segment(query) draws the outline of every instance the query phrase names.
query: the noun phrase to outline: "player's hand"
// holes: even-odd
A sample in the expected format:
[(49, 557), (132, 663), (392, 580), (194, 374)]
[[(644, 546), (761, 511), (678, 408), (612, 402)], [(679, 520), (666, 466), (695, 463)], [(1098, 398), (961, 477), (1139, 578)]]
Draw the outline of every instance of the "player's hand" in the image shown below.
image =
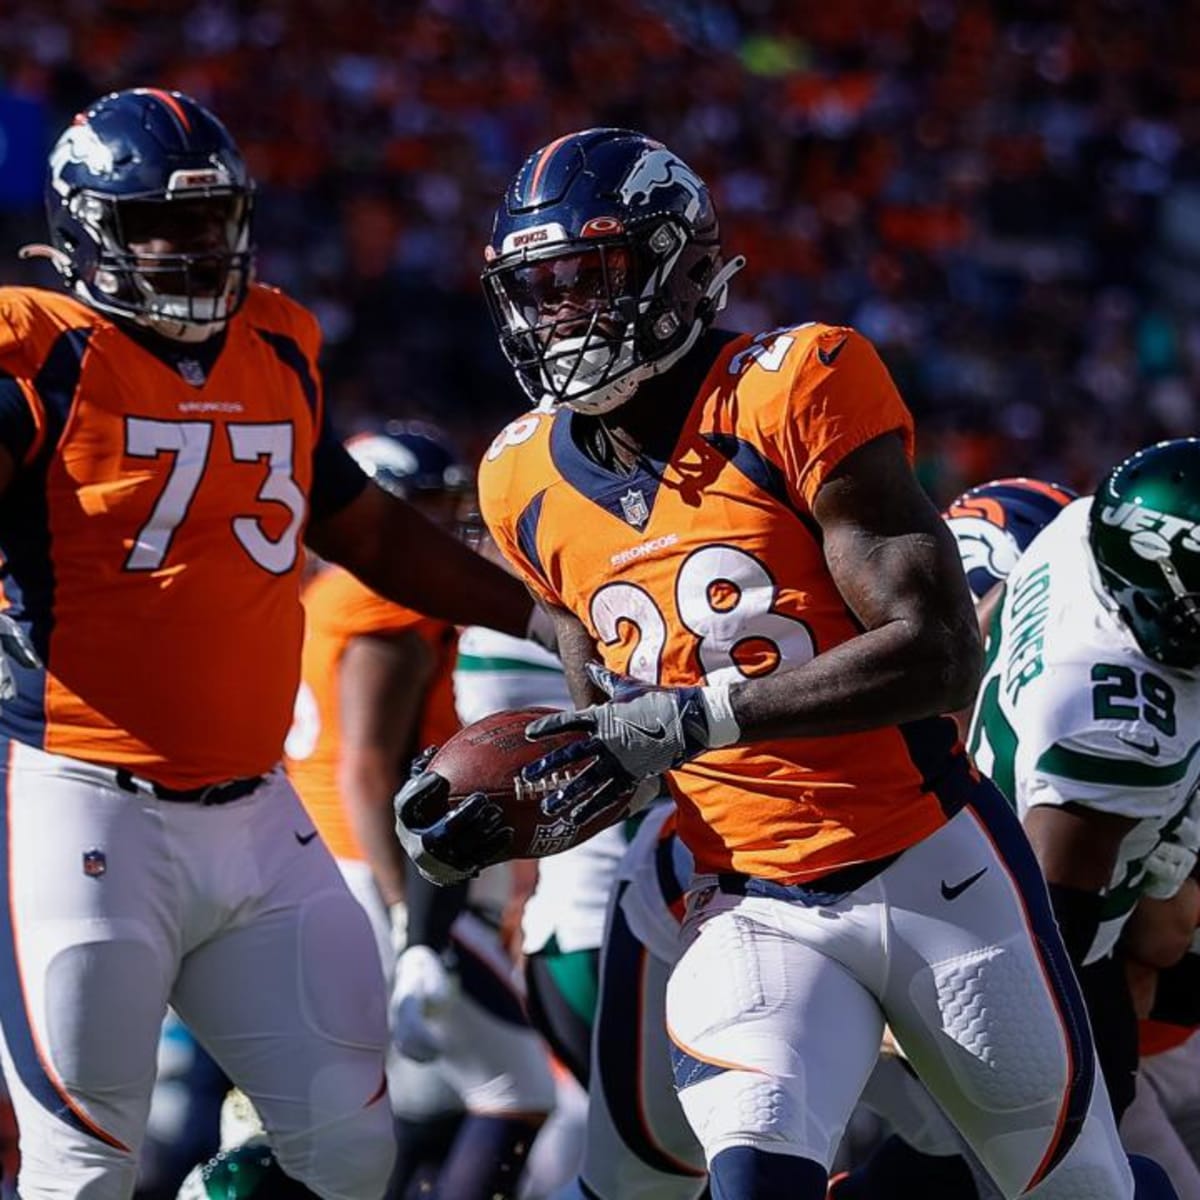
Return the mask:
[(1145, 873), (1142, 884), (1142, 894), (1158, 900), (1169, 899), (1175, 895), (1195, 868), (1200, 847), (1200, 819), (1189, 811), (1176, 827), (1154, 847), (1145, 860)]
[(429, 748), (414, 760), (409, 780), (394, 799), (397, 838), (424, 878), (439, 886), (449, 886), (473, 877), (484, 867), (503, 860), (511, 843), (513, 830), (505, 821), (503, 809), (483, 793), (473, 793), (448, 811), (449, 782), (442, 776), (426, 769), (437, 748)]
[(541, 805), (548, 816), (560, 815), (579, 828), (615, 805), (627, 805), (638, 786), (708, 750), (734, 743), (741, 733), (730, 706), (728, 686), (668, 688), (654, 688), (591, 663), (588, 674), (613, 700), (577, 711), (550, 714), (528, 725), (525, 735), (531, 739), (568, 731), (585, 731), (592, 736), (556, 750), (524, 768), (524, 778), (532, 782), (585, 760), (595, 760), (567, 783), (545, 797)]
[(12, 699), (16, 696), (16, 681), (12, 669), (13, 662), (30, 669), (35, 669), (42, 665), (25, 632), (15, 620), (6, 614), (0, 612), (0, 703)]
[(457, 980), (449, 971), (441, 956), (429, 946), (415, 945), (406, 949), (398, 958), (390, 1004), (389, 1023), (394, 1044), (400, 1054), (417, 1062), (431, 1062), (442, 1053), (443, 1047), (436, 1020), (445, 1010), (457, 990)]

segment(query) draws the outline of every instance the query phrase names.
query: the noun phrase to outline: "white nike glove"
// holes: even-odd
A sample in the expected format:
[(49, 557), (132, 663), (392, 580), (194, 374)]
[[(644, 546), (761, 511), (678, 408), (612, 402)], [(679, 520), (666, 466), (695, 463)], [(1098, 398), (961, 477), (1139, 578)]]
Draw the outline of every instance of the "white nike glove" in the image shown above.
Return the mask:
[(1200, 818), (1189, 812), (1174, 829), (1156, 845), (1145, 860), (1145, 872), (1142, 882), (1142, 894), (1158, 900), (1169, 899), (1174, 896), (1195, 868), (1200, 847)]
[(400, 1054), (417, 1062), (430, 1062), (440, 1056), (443, 1050), (442, 1035), (435, 1025), (457, 992), (457, 981), (447, 968), (440, 955), (427, 945), (414, 945), (405, 950), (397, 961), (390, 1005), (390, 1024), (393, 1042)]

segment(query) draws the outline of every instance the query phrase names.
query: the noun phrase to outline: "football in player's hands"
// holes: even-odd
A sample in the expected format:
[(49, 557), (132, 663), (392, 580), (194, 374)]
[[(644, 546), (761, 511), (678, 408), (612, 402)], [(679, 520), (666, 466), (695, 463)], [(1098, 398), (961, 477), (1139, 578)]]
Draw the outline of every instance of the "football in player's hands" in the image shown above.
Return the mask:
[(514, 833), (507, 858), (538, 858), (561, 852), (591, 836), (609, 823), (607, 814), (578, 828), (562, 818), (548, 817), (542, 812), (542, 800), (593, 760), (585, 758), (567, 774), (557, 773), (533, 784), (523, 778), (522, 769), (553, 750), (588, 738), (587, 732), (571, 731), (531, 741), (525, 737), (525, 728), (538, 718), (556, 711), (550, 708), (534, 707), (497, 712), (459, 731), (442, 746), (425, 767), (448, 781), (447, 811), (468, 797), (480, 792), (499, 805)]

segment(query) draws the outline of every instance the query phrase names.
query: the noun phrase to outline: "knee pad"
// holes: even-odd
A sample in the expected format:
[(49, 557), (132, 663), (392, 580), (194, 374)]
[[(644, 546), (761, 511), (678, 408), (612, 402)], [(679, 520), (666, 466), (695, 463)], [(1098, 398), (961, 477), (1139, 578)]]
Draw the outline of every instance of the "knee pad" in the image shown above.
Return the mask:
[(841, 1133), (821, 1128), (815, 1112), (801, 1109), (787, 1089), (767, 1076), (747, 1071), (725, 1071), (678, 1088), (678, 1096), (686, 1118), (710, 1161), (725, 1149), (736, 1146), (753, 1146), (768, 1152), (804, 1156), (823, 1162), (834, 1153)]

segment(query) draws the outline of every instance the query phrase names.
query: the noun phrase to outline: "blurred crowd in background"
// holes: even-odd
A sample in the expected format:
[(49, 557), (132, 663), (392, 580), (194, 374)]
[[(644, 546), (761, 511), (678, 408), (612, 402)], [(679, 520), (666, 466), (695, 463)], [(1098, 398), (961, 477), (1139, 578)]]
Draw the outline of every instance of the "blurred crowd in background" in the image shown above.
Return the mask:
[(44, 237), (40, 187), (45, 148), (71, 115), (103, 92), (136, 84), (181, 88), (216, 110), (242, 145), (258, 184), (258, 274), (315, 308), (325, 332), (327, 381), (336, 419), (347, 433), (381, 415), (426, 416), (444, 422), (473, 454), (524, 404), (496, 347), (477, 281), (492, 212), (506, 182), (530, 151), (567, 130), (606, 123), (637, 128), (663, 140), (711, 183), (729, 251), (748, 255), (723, 324), (756, 330), (813, 319), (854, 324), (877, 343), (918, 419), (921, 476), (937, 500), (995, 474), (1031, 473), (1089, 490), (1102, 472), (1141, 443), (1200, 431), (1200, 4), (1167, 0), (842, 0), (827, 5), (774, 0), (449, 0), (11, 0), (0, 7), (0, 281), (53, 283), (47, 268), (16, 263), (15, 247)]

